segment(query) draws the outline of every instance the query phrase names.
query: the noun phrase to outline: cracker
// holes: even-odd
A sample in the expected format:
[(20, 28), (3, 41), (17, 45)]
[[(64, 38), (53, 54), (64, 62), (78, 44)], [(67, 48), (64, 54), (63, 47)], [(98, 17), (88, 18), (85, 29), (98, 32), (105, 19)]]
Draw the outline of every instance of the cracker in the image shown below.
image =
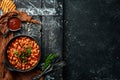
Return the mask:
[(2, 9), (3, 13), (5, 13), (16, 10), (16, 6), (14, 2), (11, 0), (2, 0), (0, 3), (0, 8)]

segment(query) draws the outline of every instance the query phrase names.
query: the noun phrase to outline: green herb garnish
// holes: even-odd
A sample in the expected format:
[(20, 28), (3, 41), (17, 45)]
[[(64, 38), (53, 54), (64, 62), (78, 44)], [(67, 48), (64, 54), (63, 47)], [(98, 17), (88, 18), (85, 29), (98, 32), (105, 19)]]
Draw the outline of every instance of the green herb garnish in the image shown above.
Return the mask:
[(26, 47), (26, 51), (29, 57), (31, 55), (31, 51), (32, 47), (28, 47), (27, 49)]
[(25, 52), (22, 52), (20, 56), (19, 57), (19, 58), (24, 59), (25, 57)]
[(20, 60), (22, 64), (23, 63), (24, 63), (28, 62), (27, 58), (31, 55), (32, 51), (31, 53), (32, 47), (27, 47), (29, 48), (25, 48), (26, 50), (21, 52), (21, 54), (18, 53), (18, 51), (15, 51), (14, 54), (16, 54)]
[(45, 60), (44, 64), (42, 66), (42, 70), (45, 70), (52, 62), (55, 58), (59, 56), (58, 54), (49, 54)]
[(22, 52), (20, 56), (19, 54), (19, 57), (21, 61), (21, 63), (26, 63), (28, 61), (27, 58), (26, 53), (24, 52)]
[(18, 51), (15, 51), (14, 54), (19, 55)]

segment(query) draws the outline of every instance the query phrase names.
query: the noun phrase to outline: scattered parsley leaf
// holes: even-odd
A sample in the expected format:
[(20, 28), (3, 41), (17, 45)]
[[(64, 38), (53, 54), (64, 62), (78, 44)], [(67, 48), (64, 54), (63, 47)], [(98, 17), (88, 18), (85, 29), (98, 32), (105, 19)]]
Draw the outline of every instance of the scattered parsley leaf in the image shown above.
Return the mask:
[(42, 70), (45, 70), (51, 63), (55, 58), (59, 56), (58, 54), (49, 54), (45, 60), (44, 64), (42, 66)]

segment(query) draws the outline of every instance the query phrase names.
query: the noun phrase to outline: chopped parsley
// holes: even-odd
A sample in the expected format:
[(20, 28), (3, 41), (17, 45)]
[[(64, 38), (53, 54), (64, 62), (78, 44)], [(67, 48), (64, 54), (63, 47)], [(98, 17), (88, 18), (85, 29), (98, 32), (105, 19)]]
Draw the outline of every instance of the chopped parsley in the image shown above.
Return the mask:
[(58, 54), (49, 54), (45, 60), (44, 64), (42, 66), (42, 70), (44, 70), (51, 64), (53, 60), (59, 56)]
[(29, 48), (26, 48), (27, 55), (30, 56), (31, 55), (31, 51), (32, 47), (27, 47)]
[(19, 54), (18, 51), (15, 51), (14, 54), (18, 55)]
[(27, 58), (30, 57), (30, 56), (32, 52), (31, 49), (32, 51), (32, 47), (27, 47), (29, 48), (25, 48), (26, 50), (21, 52), (21, 53), (20, 55), (18, 51), (15, 51), (14, 54), (16, 54), (20, 60), (22, 64), (23, 63), (24, 63), (28, 62)]

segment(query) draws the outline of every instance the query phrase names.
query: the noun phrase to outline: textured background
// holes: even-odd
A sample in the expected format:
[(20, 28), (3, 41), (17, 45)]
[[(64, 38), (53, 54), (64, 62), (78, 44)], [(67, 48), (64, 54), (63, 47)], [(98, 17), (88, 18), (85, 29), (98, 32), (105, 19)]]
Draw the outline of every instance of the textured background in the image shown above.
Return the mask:
[[(26, 11), (28, 14), (34, 16), (32, 17), (38, 20), (42, 22), (41, 23), (42, 25), (27, 24), (23, 24), (22, 26), (22, 30), (21, 30), (18, 32), (16, 32), (16, 35), (23, 34), (25, 34), (35, 37), (41, 46), (42, 54), (42, 58), (40, 63), (43, 62), (48, 54), (53, 53), (60, 54), (62, 57), (63, 45), (63, 24), (62, 26), (63, 22), (63, 1), (61, 0), (14, 0), (17, 5), (17, 9), (21, 11)], [(46, 79), (44, 80), (61, 80), (63, 79), (62, 74), (63, 70), (61, 69), (59, 70), (54, 72), (50, 74), (45, 77)]]
[(67, 65), (64, 69), (64, 74), (63, 72), (64, 78), (64, 80), (120, 80), (120, 44), (119, 46), (120, 40), (120, 0), (65, 0), (64, 3), (64, 16), (65, 18), (64, 23), (65, 23), (64, 30), (64, 59), (66, 60), (67, 64)]

